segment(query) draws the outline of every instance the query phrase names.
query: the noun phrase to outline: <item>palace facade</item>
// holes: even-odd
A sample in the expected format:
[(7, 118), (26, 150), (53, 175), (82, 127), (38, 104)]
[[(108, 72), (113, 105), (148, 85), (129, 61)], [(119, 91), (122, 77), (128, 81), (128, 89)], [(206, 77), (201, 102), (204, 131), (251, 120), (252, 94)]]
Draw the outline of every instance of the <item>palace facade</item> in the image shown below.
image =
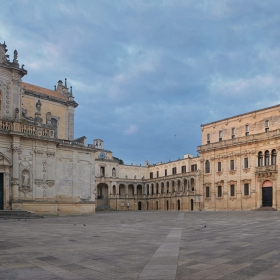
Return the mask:
[(26, 83), (21, 80), (28, 73), (18, 62), (18, 54), (15, 49), (12, 62), (7, 54), (7, 47), (5, 43), (0, 45), (0, 210), (21, 209), (41, 213), (63, 214), (78, 213), (94, 213), (95, 209), (136, 210), (174, 210), (178, 211), (207, 210), (253, 210), (265, 207), (270, 207), (276, 210), (280, 207), (280, 193), (278, 169), (278, 153), (280, 145), (280, 105), (267, 108), (202, 125), (202, 144), (197, 149), (201, 156), (194, 157), (188, 153), (181, 159), (165, 163), (138, 165), (125, 165), (113, 156), (111, 151), (104, 149), (104, 142), (100, 139), (95, 139), (92, 144), (86, 145), (86, 137), (74, 138), (74, 123), (75, 109), (78, 105), (73, 96), (72, 87), (68, 88), (67, 81), (59, 81), (53, 90)]

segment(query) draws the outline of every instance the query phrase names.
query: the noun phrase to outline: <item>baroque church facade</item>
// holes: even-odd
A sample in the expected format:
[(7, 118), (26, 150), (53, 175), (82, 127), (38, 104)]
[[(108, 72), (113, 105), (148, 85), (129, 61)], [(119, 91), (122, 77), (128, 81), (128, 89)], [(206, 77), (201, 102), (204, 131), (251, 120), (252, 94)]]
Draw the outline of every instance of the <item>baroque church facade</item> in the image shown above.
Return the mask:
[(278, 186), (278, 153), (280, 145), (280, 105), (275, 106), (202, 125), (202, 145), (198, 146), (200, 156), (194, 157), (188, 154), (181, 159), (165, 163), (150, 164), (148, 160), (144, 166), (123, 164), (113, 156), (111, 151), (104, 149), (104, 142), (100, 139), (95, 139), (92, 144), (86, 145), (86, 137), (74, 138), (74, 121), (75, 109), (78, 105), (73, 97), (72, 88), (67, 86), (67, 80), (58, 82), (53, 90), (26, 83), (21, 80), (28, 73), (18, 62), (18, 54), (15, 49), (12, 61), (7, 54), (7, 47), (4, 42), (0, 47), (0, 210), (21, 209), (46, 214), (94, 214), (96, 208), (102, 209), (111, 208), (117, 210), (174, 210), (178, 211), (207, 210), (253, 210), (263, 207), (279, 208), (280, 190)]

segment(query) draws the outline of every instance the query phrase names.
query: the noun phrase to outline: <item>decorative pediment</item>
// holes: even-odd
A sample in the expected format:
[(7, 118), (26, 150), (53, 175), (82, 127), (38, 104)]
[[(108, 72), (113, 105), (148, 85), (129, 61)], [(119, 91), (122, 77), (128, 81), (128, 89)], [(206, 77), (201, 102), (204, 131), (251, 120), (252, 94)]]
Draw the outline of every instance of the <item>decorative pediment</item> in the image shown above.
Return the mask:
[(0, 153), (0, 165), (8, 166), (12, 166), (12, 163), (11, 162), (4, 154)]

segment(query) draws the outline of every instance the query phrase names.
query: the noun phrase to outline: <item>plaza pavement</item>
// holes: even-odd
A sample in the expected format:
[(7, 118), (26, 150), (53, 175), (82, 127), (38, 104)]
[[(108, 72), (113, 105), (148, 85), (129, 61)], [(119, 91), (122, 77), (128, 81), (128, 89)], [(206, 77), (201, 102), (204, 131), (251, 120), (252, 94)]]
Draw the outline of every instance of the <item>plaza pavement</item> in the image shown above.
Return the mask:
[(153, 211), (115, 212), (99, 212), (93, 216), (49, 217), (42, 219), (35, 219), (21, 220), (13, 219), (5, 220), (0, 218), (0, 279), (130, 279), (169, 279), (280, 279), (280, 212), (276, 211), (266, 212), (257, 211), (239, 212), (189, 212)]

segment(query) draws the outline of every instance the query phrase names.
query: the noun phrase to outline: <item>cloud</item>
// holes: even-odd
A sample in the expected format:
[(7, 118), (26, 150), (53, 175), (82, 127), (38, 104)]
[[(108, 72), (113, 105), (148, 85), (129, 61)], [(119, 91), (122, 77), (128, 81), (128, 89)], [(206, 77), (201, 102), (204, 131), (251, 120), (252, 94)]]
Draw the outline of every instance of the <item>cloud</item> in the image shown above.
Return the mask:
[(124, 131), (124, 134), (127, 135), (131, 135), (136, 133), (138, 129), (137, 126), (133, 125), (130, 125), (129, 128)]

